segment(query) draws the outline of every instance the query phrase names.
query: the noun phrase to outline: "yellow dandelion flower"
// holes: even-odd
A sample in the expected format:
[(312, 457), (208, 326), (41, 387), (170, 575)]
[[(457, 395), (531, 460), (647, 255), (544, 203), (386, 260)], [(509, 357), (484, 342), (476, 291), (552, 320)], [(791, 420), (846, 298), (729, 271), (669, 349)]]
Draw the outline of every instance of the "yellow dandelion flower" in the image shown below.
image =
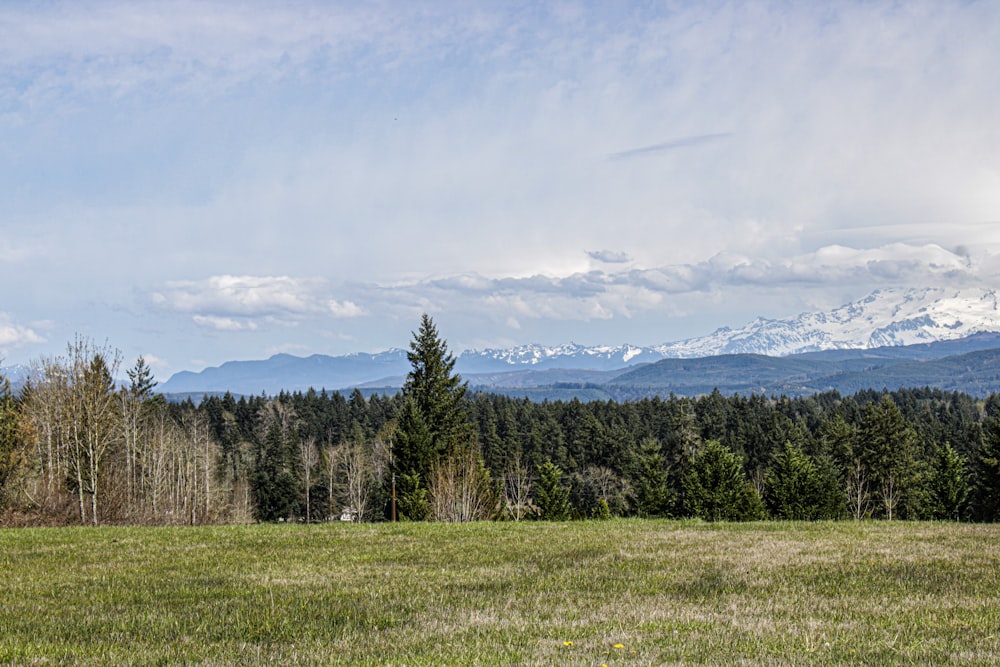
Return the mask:
[(614, 644), (613, 648), (618, 649), (623, 649), (624, 647), (624, 645), (620, 643), (615, 643), (617, 644)]
[(574, 645), (573, 641), (564, 641), (563, 644), (564, 647), (570, 647)]

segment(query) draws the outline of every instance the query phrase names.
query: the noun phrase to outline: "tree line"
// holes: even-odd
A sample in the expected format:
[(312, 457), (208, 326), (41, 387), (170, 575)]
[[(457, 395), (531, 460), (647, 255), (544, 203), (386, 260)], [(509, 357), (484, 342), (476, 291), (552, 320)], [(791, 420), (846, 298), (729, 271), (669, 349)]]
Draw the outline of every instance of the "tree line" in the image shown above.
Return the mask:
[(698, 517), (708, 520), (798, 519), (931, 519), (993, 522), (1000, 519), (1000, 395), (983, 398), (928, 388), (861, 392), (847, 397), (831, 391), (803, 399), (754, 395), (649, 398), (630, 402), (532, 401), (467, 391), (431, 318), (424, 316), (410, 344), (411, 371), (401, 392), (392, 396), (310, 391), (257, 397), (209, 396), (199, 402), (168, 403), (155, 391), (156, 381), (142, 357), (124, 372), (129, 381), (116, 383), (122, 362), (118, 351), (78, 337), (62, 356), (38, 360), (24, 388), (17, 392), (0, 376), (0, 521), (7, 525), (90, 524), (196, 524), (259, 521), (501, 520), (606, 518), (611, 516)]

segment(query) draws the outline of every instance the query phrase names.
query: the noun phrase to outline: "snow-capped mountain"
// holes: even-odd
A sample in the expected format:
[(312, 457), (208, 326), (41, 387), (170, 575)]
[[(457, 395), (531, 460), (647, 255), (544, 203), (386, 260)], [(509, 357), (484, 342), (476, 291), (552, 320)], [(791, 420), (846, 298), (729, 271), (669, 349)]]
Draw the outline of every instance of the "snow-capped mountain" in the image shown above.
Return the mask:
[(980, 332), (1000, 332), (1000, 299), (995, 291), (987, 289), (948, 290), (940, 288), (878, 290), (862, 299), (827, 312), (809, 312), (787, 319), (759, 318), (740, 328), (722, 328), (706, 336), (648, 347), (628, 345), (588, 347), (572, 344), (551, 347), (527, 345), (501, 350), (467, 351), (460, 356), (458, 366), (469, 372), (495, 370), (497, 361), (516, 367), (611, 369), (668, 358), (696, 358), (728, 354), (750, 353), (779, 356), (834, 349), (870, 349), (960, 339)]
[[(1000, 332), (1000, 300), (995, 290), (951, 290), (930, 288), (905, 290), (885, 289), (831, 311), (804, 313), (788, 319), (757, 319), (738, 329), (722, 328), (707, 336), (650, 347), (561, 345), (557, 346), (523, 345), (507, 349), (469, 350), (457, 356), (456, 372), (484, 383), (487, 375), (498, 376), (513, 371), (610, 371), (669, 358), (696, 358), (745, 353), (782, 356), (815, 351), (890, 347), (962, 339), (978, 333)], [(376, 354), (354, 354), (337, 357), (315, 355), (305, 358), (282, 354), (263, 361), (234, 361), (196, 373), (179, 372), (159, 388), (165, 392), (231, 391), (246, 394), (273, 393), (314, 388), (342, 389), (358, 386), (400, 387), (410, 367), (405, 351), (396, 349)]]
[(531, 344), (502, 349), (467, 350), (457, 357), (456, 369), (461, 373), (494, 372), (505, 366), (527, 367), (533, 370), (583, 368), (598, 370), (618, 369), (631, 365), (659, 360), (664, 356), (652, 348), (646, 348), (630, 345), (589, 347), (571, 343), (557, 346), (546, 346)]
[(30, 373), (30, 367), (23, 365), (11, 365), (0, 369), (0, 374), (8, 380), (14, 389), (19, 389), (28, 377)]
[(656, 346), (654, 350), (668, 358), (693, 358), (724, 354), (755, 353), (776, 356), (831, 349), (864, 349), (925, 343), (963, 338), (979, 332), (1000, 332), (1000, 311), (997, 293), (989, 289), (948, 290), (941, 288), (887, 289), (879, 290), (860, 300), (828, 312), (803, 313), (794, 318), (778, 320), (759, 318), (739, 329), (722, 328), (707, 336)]

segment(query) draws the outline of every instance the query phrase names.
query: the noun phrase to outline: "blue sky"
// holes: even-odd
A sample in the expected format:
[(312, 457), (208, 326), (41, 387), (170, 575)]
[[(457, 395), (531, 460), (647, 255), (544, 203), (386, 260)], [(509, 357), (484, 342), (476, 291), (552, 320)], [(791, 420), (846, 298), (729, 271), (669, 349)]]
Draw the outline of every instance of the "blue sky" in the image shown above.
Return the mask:
[(339, 354), (406, 346), (422, 312), (431, 313), (453, 351), (524, 343), (655, 344), (706, 334), (718, 327), (836, 306), (886, 286), (997, 286), (1000, 269), (1000, 2), (552, 2), (180, 2), (5, 2), (0, 5), (0, 353), (7, 365), (61, 353), (77, 333), (119, 348), (127, 363), (144, 354), (160, 377), (229, 360), (264, 358), (278, 352)]

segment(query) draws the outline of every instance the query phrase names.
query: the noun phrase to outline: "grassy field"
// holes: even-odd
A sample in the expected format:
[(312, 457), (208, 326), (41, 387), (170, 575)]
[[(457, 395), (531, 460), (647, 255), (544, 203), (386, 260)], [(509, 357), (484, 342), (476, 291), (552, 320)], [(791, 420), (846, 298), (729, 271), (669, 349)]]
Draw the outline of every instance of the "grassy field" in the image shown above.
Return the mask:
[(683, 522), (618, 520), (609, 522), (501, 524), (268, 525), (200, 528), (78, 528), (0, 530), (0, 664), (407, 665), (553, 665), (772, 664), (779, 665), (1000, 664), (1000, 526), (915, 523), (767, 523), (715, 525)]

